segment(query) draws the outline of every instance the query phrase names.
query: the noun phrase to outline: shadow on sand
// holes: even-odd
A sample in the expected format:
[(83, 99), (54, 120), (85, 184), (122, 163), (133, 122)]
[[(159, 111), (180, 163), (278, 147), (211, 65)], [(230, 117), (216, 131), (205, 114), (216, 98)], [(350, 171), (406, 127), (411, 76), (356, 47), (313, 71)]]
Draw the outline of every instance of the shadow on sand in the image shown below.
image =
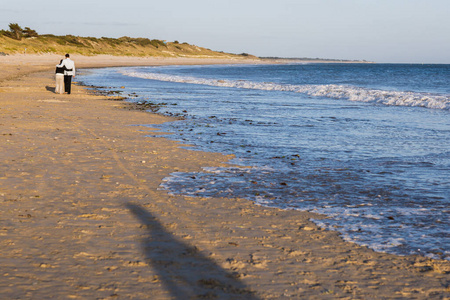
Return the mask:
[(54, 87), (46, 86), (46, 90), (52, 92), (52, 93), (56, 93), (56, 88)]
[(146, 236), (142, 239), (142, 245), (148, 263), (154, 268), (157, 273), (159, 278), (164, 284), (174, 299), (246, 299), (255, 300), (257, 299), (249, 289), (232, 274), (219, 266), (211, 259), (201, 254), (195, 246), (191, 246), (179, 240), (166, 230), (156, 218), (148, 211), (136, 204), (129, 203), (125, 205), (129, 209), (148, 231)]

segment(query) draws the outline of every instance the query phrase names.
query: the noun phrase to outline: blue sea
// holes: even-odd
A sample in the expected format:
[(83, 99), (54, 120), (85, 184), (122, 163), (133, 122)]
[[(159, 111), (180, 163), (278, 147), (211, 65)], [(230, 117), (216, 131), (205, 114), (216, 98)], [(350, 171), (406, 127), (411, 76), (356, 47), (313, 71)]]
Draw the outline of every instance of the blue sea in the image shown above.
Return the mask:
[(85, 70), (80, 80), (87, 85), (99, 86), (109, 90), (119, 90), (131, 101), (156, 104), (159, 114), (184, 117), (182, 120), (159, 125), (162, 131), (172, 133), (164, 137), (195, 145), (194, 150), (218, 152), (236, 155), (228, 168), (205, 166), (200, 173), (173, 173), (161, 183), (161, 188), (173, 194), (207, 197), (243, 197), (258, 205), (322, 213), (326, 218), (314, 221), (323, 228), (340, 232), (345, 240), (369, 247), (377, 251), (402, 255), (417, 254), (433, 258), (450, 260), (450, 65), (379, 64), (304, 64), (129, 67)]

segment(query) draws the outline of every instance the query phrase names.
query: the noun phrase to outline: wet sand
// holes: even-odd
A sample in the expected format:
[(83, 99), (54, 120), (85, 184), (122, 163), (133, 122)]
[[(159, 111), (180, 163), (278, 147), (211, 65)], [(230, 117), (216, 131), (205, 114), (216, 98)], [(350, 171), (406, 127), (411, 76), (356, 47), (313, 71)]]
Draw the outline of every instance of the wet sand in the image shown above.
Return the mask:
[[(203, 166), (223, 166), (230, 157), (225, 155), (180, 149), (180, 144), (166, 139), (144, 137), (158, 131), (138, 124), (158, 124), (172, 119), (135, 109), (129, 104), (90, 94), (82, 86), (74, 86), (72, 95), (54, 95), (54, 65), (59, 56), (28, 56), (0, 57), (0, 200), (2, 211), (0, 219), (0, 293), (4, 299), (204, 299), (450, 299), (450, 262), (433, 260), (418, 256), (403, 257), (376, 252), (342, 240), (337, 233), (321, 230), (308, 219), (323, 217), (311, 213), (264, 208), (242, 199), (196, 198), (170, 195), (157, 189), (162, 179), (174, 171), (189, 172), (199, 170)], [(129, 65), (220, 63), (227, 62), (190, 60), (99, 57), (73, 57), (78, 68)]]

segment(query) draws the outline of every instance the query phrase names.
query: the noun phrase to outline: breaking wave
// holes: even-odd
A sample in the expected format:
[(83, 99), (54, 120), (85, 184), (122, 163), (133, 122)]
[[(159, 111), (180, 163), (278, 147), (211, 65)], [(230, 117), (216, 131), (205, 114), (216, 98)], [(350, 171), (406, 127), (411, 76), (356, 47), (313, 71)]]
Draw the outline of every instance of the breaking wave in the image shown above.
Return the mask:
[(390, 91), (364, 88), (355, 86), (330, 84), (324, 85), (295, 85), (266, 82), (255, 82), (243, 80), (228, 80), (199, 78), (187, 76), (181, 76), (156, 73), (144, 73), (129, 71), (122, 71), (121, 73), (127, 76), (146, 79), (171, 82), (194, 84), (222, 87), (249, 89), (271, 91), (280, 91), (300, 93), (316, 97), (323, 97), (363, 102), (397, 106), (401, 106), (422, 107), (436, 109), (450, 110), (450, 95), (444, 95), (427, 93), (404, 91)]

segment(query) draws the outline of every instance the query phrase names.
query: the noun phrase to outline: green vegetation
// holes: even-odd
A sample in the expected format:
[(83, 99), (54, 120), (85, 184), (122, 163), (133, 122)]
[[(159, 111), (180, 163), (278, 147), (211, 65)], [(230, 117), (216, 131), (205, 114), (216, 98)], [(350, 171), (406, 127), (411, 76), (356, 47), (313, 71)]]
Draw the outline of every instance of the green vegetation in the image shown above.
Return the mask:
[(126, 37), (116, 38), (103, 37), (99, 38), (93, 37), (82, 37), (70, 35), (58, 36), (51, 34), (38, 34), (35, 30), (25, 27), (24, 29), (16, 23), (11, 23), (8, 30), (0, 30), (0, 53), (9, 54), (25, 53), (32, 54), (55, 53), (55, 54), (70, 53), (85, 55), (100, 55), (98, 54), (121, 56), (142, 56), (185, 57), (193, 57), (230, 58), (235, 57), (256, 58), (247, 54), (238, 55), (214, 51), (186, 43), (179, 43), (178, 41), (170, 42), (155, 39)]
[(16, 40), (21, 40), (22, 38), (26, 38), (37, 37), (38, 33), (34, 30), (30, 29), (29, 27), (25, 27), (25, 29), (23, 29), (16, 23), (10, 23), (9, 26), (9, 31), (1, 30), (0, 31), (0, 35), (6, 36)]

